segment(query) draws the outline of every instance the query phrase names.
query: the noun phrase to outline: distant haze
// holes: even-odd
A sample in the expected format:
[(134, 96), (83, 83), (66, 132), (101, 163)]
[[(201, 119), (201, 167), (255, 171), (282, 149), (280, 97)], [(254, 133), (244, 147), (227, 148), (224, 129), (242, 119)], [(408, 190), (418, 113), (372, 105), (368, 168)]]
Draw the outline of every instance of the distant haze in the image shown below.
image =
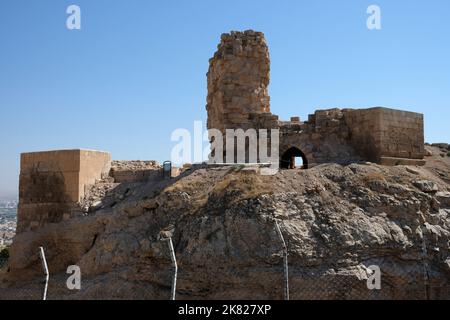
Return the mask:
[(18, 198), (18, 192), (9, 191), (1, 191), (0, 189), (0, 201), (8, 201), (17, 200)]

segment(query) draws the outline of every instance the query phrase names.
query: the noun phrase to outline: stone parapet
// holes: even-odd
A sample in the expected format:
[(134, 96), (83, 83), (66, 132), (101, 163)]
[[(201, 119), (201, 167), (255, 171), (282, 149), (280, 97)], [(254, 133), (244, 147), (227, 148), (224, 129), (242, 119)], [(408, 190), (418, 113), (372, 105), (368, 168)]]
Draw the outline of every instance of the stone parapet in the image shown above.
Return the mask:
[(113, 161), (111, 170), (110, 175), (114, 180), (115, 183), (129, 183), (142, 182), (157, 181), (162, 180), (162, 166), (155, 161)]

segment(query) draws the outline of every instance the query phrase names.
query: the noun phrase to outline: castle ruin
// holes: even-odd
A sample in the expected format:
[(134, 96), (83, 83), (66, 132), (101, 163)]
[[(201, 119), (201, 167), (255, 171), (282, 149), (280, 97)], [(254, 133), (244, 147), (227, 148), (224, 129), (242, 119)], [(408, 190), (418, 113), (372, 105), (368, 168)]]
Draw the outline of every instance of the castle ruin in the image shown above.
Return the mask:
[(293, 117), (288, 121), (281, 121), (278, 116), (271, 113), (268, 89), (270, 78), (270, 62), (268, 46), (263, 33), (249, 30), (244, 32), (234, 32), (223, 34), (217, 51), (211, 60), (208, 75), (208, 94), (207, 99), (208, 129), (219, 129), (225, 137), (225, 129), (280, 129), (280, 144), (279, 148), (281, 168), (292, 168), (294, 157), (301, 157), (305, 168), (324, 163), (332, 163), (346, 164), (357, 161), (368, 161), (388, 165), (404, 164), (409, 165), (424, 165), (424, 134), (422, 114), (379, 107), (367, 109), (338, 109), (320, 110), (311, 115), (303, 122), (297, 117)]
[[(208, 84), (207, 106), (208, 120), (208, 129), (217, 129), (224, 133), (226, 129), (278, 129), (280, 133), (280, 168), (294, 168), (293, 158), (300, 156), (303, 160), (303, 167), (307, 168), (324, 163), (332, 163), (346, 164), (357, 161), (370, 161), (385, 165), (424, 165), (424, 148), (423, 115), (415, 113), (378, 107), (367, 109), (334, 109), (317, 111), (302, 122), (298, 117), (293, 117), (288, 121), (282, 121), (270, 111), (270, 100), (268, 89), (270, 78), (270, 61), (268, 47), (264, 36), (261, 32), (247, 31), (223, 34), (217, 51), (211, 60), (207, 76)], [(143, 163), (133, 164), (132, 169), (126, 162), (116, 162), (112, 169), (111, 154), (104, 152), (85, 150), (60, 150), (22, 154), (19, 192), (18, 233), (39, 228), (48, 223), (56, 223), (84, 213), (80, 210), (79, 203), (85, 195), (88, 187), (104, 179), (109, 179), (116, 184), (155, 181), (162, 179), (161, 167), (155, 164)]]

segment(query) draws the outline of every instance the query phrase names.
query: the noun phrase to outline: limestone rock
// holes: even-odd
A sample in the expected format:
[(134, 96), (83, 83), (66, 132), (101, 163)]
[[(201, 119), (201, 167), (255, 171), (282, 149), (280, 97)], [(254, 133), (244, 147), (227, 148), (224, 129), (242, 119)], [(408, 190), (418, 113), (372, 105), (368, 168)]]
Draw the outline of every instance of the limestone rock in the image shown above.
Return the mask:
[(439, 190), (438, 186), (435, 182), (426, 180), (417, 180), (419, 181), (414, 181), (413, 184), (422, 191), (428, 193), (436, 192)]
[[(377, 298), (366, 288), (367, 268), (375, 264), (382, 269), (385, 289), (377, 292), (379, 299), (421, 299), (425, 297), (423, 247), (425, 242), (427, 269), (430, 278), (429, 293), (431, 297), (450, 298), (445, 290), (449, 277), (448, 263), (450, 234), (449, 213), (444, 200), (448, 195), (444, 192), (432, 196), (411, 186), (412, 181), (425, 181), (440, 184), (439, 180), (431, 180), (422, 170), (414, 177), (402, 167), (386, 167), (375, 165), (354, 164), (347, 166), (328, 163), (305, 171), (295, 170), (282, 171), (274, 176), (261, 176), (257, 172), (216, 168), (194, 167), (177, 180), (160, 186), (157, 192), (146, 184), (129, 185), (130, 193), (145, 195), (146, 199), (129, 196), (114, 208), (106, 207), (85, 217), (77, 216), (59, 223), (45, 225), (35, 231), (28, 231), (18, 234), (11, 249), (10, 272), (0, 276), (0, 300), (18, 292), (41, 291), (32, 285), (42, 277), (40, 262), (36, 254), (36, 247), (45, 246), (52, 275), (49, 299), (165, 299), (169, 297), (172, 270), (167, 241), (160, 241), (172, 237), (179, 267), (177, 299), (282, 299), (282, 248), (272, 219), (278, 220), (289, 251), (291, 299), (350, 299)], [(82, 291), (69, 291), (65, 286), (67, 265), (79, 264), (83, 275)]]
[(437, 200), (444, 206), (446, 207), (450, 207), (450, 192), (437, 192), (435, 196), (436, 196)]
[(92, 204), (89, 208), (89, 212), (93, 212), (100, 209), (103, 205), (102, 201), (98, 201), (100, 200), (93, 202)]

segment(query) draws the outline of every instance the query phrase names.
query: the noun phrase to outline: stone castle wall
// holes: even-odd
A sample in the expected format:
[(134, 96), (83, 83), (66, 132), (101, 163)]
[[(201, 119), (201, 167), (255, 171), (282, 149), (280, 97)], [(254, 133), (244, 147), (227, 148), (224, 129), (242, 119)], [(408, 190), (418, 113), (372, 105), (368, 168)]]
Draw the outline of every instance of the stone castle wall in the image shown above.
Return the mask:
[(319, 110), (309, 116), (307, 122), (280, 122), (281, 137), (280, 135), (280, 156), (289, 149), (294, 147), (299, 149), (303, 152), (310, 167), (323, 163), (330, 162), (344, 164), (360, 160), (359, 154), (349, 143), (350, 132), (345, 121), (344, 112), (339, 109), (331, 109), (327, 110)]
[(424, 148), (424, 119), (422, 114), (405, 111), (382, 108), (380, 111), (380, 139), (379, 152), (381, 161), (387, 157), (394, 157), (412, 159), (423, 159), (425, 151)]
[(110, 175), (114, 180), (115, 183), (131, 183), (140, 182), (157, 181), (161, 180), (162, 176), (162, 167), (155, 161), (113, 161), (111, 170)]
[(108, 175), (110, 168), (111, 157), (109, 153), (85, 150), (62, 150), (42, 152), (26, 153), (21, 155), (21, 167), (19, 185), (19, 201), (17, 233), (32, 228), (37, 228), (46, 223), (58, 222), (62, 220), (65, 215), (70, 215), (74, 204), (78, 202), (83, 198), (86, 187)]
[(393, 158), (417, 160), (423, 159), (424, 155), (424, 138), (423, 115), (416, 113), (379, 107), (375, 108), (355, 110), (347, 110), (345, 118), (351, 133), (350, 142), (360, 154), (370, 161), (382, 163), (387, 162), (386, 158)]
[[(91, 203), (92, 207), (85, 207), (81, 205), (88, 203), (93, 194), (92, 190), (111, 192), (110, 197), (116, 196), (114, 190), (119, 184), (124, 184), (122, 189), (134, 184), (151, 182), (156, 183), (163, 180), (162, 166), (157, 161), (111, 161), (111, 153), (88, 150), (58, 150), (41, 152), (25, 153), (21, 154), (21, 167), (19, 187), (19, 201), (17, 233), (38, 229), (47, 224), (58, 222), (102, 208)], [(176, 177), (180, 173), (178, 168), (172, 167), (172, 177)]]
[(310, 166), (330, 162), (343, 164), (363, 160), (388, 164), (423, 164), (424, 150), (423, 115), (415, 113), (378, 107), (367, 109), (339, 109), (319, 110), (309, 116), (307, 121), (301, 122), (297, 116), (288, 121), (280, 121), (278, 117), (270, 112), (270, 98), (268, 92), (270, 73), (270, 61), (267, 43), (262, 33), (253, 31), (223, 33), (217, 52), (211, 60), (208, 75), (208, 95), (207, 99), (208, 129), (217, 129), (223, 132), (227, 129), (280, 129), (280, 161), (285, 152), (293, 148), (299, 149)]
[(380, 133), (380, 113), (374, 109), (359, 109), (357, 110), (347, 110), (345, 113), (346, 124), (350, 131), (349, 139), (351, 144), (359, 154), (368, 160), (376, 162), (379, 158), (380, 141), (379, 137)]

